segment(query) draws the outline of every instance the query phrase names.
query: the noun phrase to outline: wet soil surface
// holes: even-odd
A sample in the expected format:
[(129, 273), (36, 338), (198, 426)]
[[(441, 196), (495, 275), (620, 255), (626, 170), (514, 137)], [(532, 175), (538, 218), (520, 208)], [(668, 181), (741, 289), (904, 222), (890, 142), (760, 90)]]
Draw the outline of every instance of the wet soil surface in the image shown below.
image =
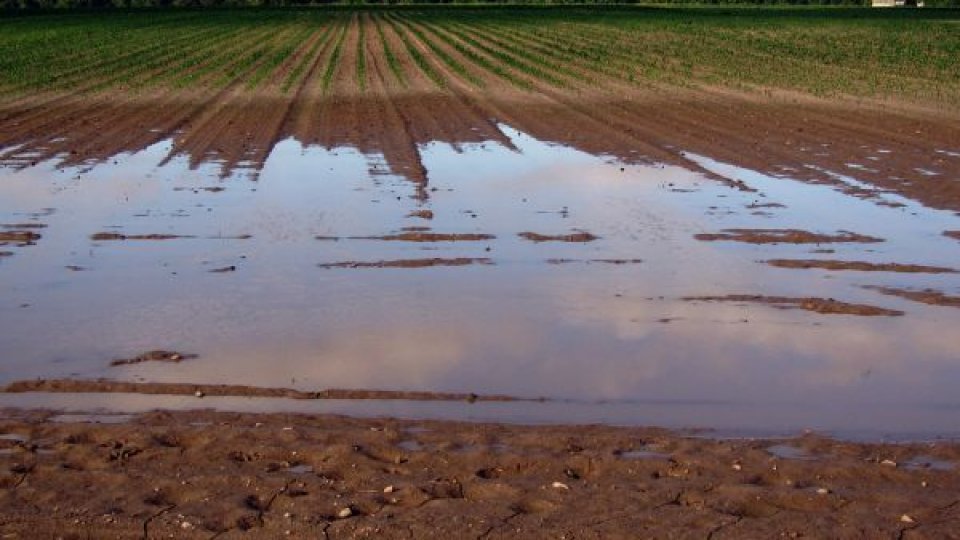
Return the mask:
[(855, 233), (843, 231), (834, 234), (820, 233), (791, 229), (780, 230), (774, 229), (728, 229), (718, 233), (702, 233), (695, 235), (696, 240), (707, 241), (729, 241), (758, 244), (777, 244), (781, 243), (798, 244), (848, 243), (869, 243), (882, 242), (882, 239)]
[(442, 535), (458, 538), (612, 538), (677, 536), (718, 538), (819, 536), (827, 529), (839, 536), (903, 538), (951, 538), (960, 523), (960, 445), (942, 442), (889, 445), (841, 442), (811, 435), (785, 440), (709, 440), (662, 430), (590, 426), (536, 427), (275, 414), (256, 415), (202, 411), (116, 416), (6, 410), (0, 423), (0, 530), (7, 538), (47, 537), (176, 538), (246, 537), (403, 538)]
[(732, 302), (768, 304), (787, 309), (801, 309), (822, 314), (841, 314), (867, 316), (899, 316), (905, 314), (901, 311), (881, 308), (874, 306), (841, 302), (833, 299), (815, 298), (798, 298), (752, 295), (734, 295), (707, 297), (688, 297), (684, 300), (695, 302)]
[(944, 294), (944, 292), (930, 289), (917, 290), (901, 289), (890, 287), (866, 287), (888, 295), (897, 296), (925, 304), (934, 305), (956, 307), (960, 307), (960, 296)]
[(765, 262), (772, 266), (783, 268), (839, 270), (844, 270), (874, 272), (930, 273), (958, 273), (956, 269), (951, 268), (897, 263), (871, 263), (863, 261), (848, 261), (805, 259), (772, 259)]

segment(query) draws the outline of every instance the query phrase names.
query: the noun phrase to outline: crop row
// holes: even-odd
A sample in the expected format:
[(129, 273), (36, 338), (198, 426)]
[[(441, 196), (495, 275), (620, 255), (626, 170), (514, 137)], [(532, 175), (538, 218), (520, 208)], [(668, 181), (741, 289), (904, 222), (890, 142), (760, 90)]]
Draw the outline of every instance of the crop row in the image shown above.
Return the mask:
[(412, 8), (388, 10), (301, 9), (46, 15), (0, 19), (0, 99), (13, 99), (39, 91), (75, 93), (122, 90), (143, 92), (218, 89), (233, 85), (240, 91), (290, 93), (303, 89), (320, 93), (404, 90), (414, 84), (444, 92), (456, 87), (526, 91), (555, 91), (654, 84), (779, 88), (821, 94), (892, 97), (954, 105), (960, 101), (960, 50), (959, 13), (952, 11), (882, 13), (853, 10), (619, 9)]

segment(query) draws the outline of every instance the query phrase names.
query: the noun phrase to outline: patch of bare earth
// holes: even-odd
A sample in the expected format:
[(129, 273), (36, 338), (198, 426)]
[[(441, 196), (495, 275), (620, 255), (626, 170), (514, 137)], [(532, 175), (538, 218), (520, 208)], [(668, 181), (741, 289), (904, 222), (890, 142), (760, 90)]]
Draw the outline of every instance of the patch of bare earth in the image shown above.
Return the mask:
[(43, 236), (31, 230), (7, 230), (5, 231), (0, 231), (0, 246), (12, 244), (18, 246), (33, 245)]
[[(414, 242), (422, 242), (427, 243), (440, 242), (479, 241), (496, 239), (495, 235), (479, 233), (438, 233), (415, 231), (408, 231), (402, 233), (378, 236), (364, 236), (346, 237), (343, 239), (356, 240), (370, 240), (391, 241)], [(316, 239), (325, 240), (339, 240), (341, 237), (328, 237), (320, 236)]]
[(930, 305), (954, 307), (960, 307), (960, 296), (950, 295), (938, 290), (930, 289), (922, 289), (922, 290), (875, 286), (864, 286), (864, 288), (876, 291), (886, 295), (895, 296)]
[(905, 314), (901, 311), (889, 309), (869, 305), (849, 303), (829, 298), (769, 296), (761, 295), (752, 295), (732, 294), (723, 296), (710, 296), (684, 297), (683, 300), (697, 302), (727, 302), (768, 304), (781, 309), (800, 309), (821, 314), (839, 314), (865, 316), (901, 316)]
[(795, 229), (725, 229), (718, 233), (700, 233), (693, 236), (698, 240), (705, 241), (728, 241), (758, 244), (776, 244), (780, 243), (801, 244), (846, 243), (872, 243), (883, 242), (883, 239), (846, 231), (840, 231), (834, 234), (818, 233)]
[[(845, 442), (811, 436), (785, 441), (693, 439), (661, 429), (590, 426), (521, 426), (277, 414), (216, 413), (209, 410), (149, 413), (132, 417), (127, 423), (80, 424), (44, 411), (5, 410), (0, 421), (0, 447), (0, 530), (8, 537), (43, 538), (71, 535), (83, 538), (204, 538), (243, 535), (259, 538), (427, 538), (610, 538), (661, 537), (730, 538), (820, 537), (824, 534), (873, 538), (951, 538), (960, 515), (960, 471), (908, 467), (921, 454), (952, 463), (960, 462), (960, 445), (950, 442), (887, 445)], [(816, 459), (784, 459), (767, 450), (774, 444), (791, 444)], [(631, 459), (632, 452), (652, 449), (657, 457)]]
[(960, 240), (960, 231), (944, 231), (943, 234), (945, 236), (959, 240)]
[(174, 351), (160, 350), (152, 350), (131, 358), (119, 359), (111, 361), (110, 366), (130, 365), (145, 362), (161, 362), (178, 363), (183, 361), (197, 358), (198, 356), (194, 354), (186, 354)]
[(191, 236), (168, 234), (142, 234), (128, 235), (119, 233), (105, 232), (100, 232), (89, 236), (92, 241), (117, 241), (140, 240), (164, 240), (179, 239), (196, 238)]
[(408, 259), (375, 261), (371, 262), (357, 261), (348, 261), (332, 263), (326, 263), (318, 265), (321, 268), (331, 269), (340, 268), (352, 269), (373, 268), (397, 268), (412, 269), (432, 267), (452, 267), (476, 265), (492, 265), (493, 263), (489, 258), (425, 258), (423, 259)]
[(595, 263), (617, 265), (640, 264), (644, 261), (641, 259), (574, 259), (553, 258), (545, 260), (549, 264), (553, 264), (557, 265), (562, 264), (572, 264), (576, 263), (591, 264)]
[(548, 235), (532, 232), (524, 232), (518, 233), (518, 236), (525, 239), (536, 243), (547, 242), (558, 242), (585, 243), (597, 240), (599, 237), (591, 233), (584, 231), (579, 231), (574, 233), (554, 235)]
[(854, 271), (877, 272), (918, 273), (958, 273), (956, 269), (944, 267), (895, 263), (874, 263), (858, 261), (823, 260), (813, 259), (773, 259), (764, 261), (769, 265), (781, 268), (802, 269), (821, 269), (839, 271), (849, 270)]

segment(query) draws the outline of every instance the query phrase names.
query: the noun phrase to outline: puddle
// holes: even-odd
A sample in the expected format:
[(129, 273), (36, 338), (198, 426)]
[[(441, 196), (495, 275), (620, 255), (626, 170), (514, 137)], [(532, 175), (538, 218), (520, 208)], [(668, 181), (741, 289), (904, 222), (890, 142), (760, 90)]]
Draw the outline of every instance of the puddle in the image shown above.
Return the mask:
[[(67, 377), (287, 387), (310, 391), (334, 388), (470, 393), (568, 400), (528, 413), (493, 403), (431, 404), (457, 411), (461, 418), (518, 418), (631, 423), (781, 430), (884, 430), (874, 411), (884, 408), (890, 433), (954, 433), (960, 375), (955, 334), (960, 312), (881, 293), (863, 286), (960, 294), (960, 279), (954, 274), (837, 271), (773, 267), (765, 260), (825, 258), (881, 265), (957, 266), (956, 241), (941, 232), (960, 229), (960, 217), (882, 192), (876, 195), (897, 205), (882, 206), (827, 186), (773, 177), (691, 155), (699, 166), (753, 188), (743, 192), (680, 166), (628, 165), (543, 141), (502, 125), (507, 142), (419, 145), (424, 173), (416, 182), (373, 166), (385, 158), (348, 148), (305, 147), (293, 139), (277, 143), (254, 182), (244, 174), (222, 176), (219, 166), (173, 156), (169, 140), (95, 165), (58, 170), (48, 161), (20, 170), (0, 169), (0, 223), (18, 223), (17, 215), (43, 213), (42, 237), (32, 246), (4, 246), (12, 254), (0, 263), (1, 383), (22, 379)], [(833, 301), (904, 313), (896, 318), (778, 308), (761, 302), (688, 302), (684, 298), (750, 297)], [(699, 241), (695, 236), (757, 230), (807, 231), (812, 244)], [(110, 366), (110, 361), (158, 350), (196, 353), (189, 362), (142, 362)], [(817, 244), (820, 234), (882, 241)], [(207, 406), (190, 395), (189, 406)]]
[(300, 464), (302, 465), (295, 465), (288, 468), (285, 470), (289, 473), (297, 475), (304, 474), (312, 473), (315, 469), (311, 466), (307, 465)]
[(616, 457), (626, 460), (666, 460), (670, 458), (669, 454), (664, 453), (651, 449), (636, 449), (632, 450), (619, 451), (615, 452)]
[(423, 450), (423, 445), (417, 441), (413, 440), (405, 440), (397, 443), (396, 446), (406, 451), (411, 452), (417, 452)]
[(940, 459), (934, 457), (921, 455), (911, 459), (902, 464), (903, 467), (910, 470), (927, 470), (946, 471), (953, 470), (956, 465), (954, 462)]
[(781, 444), (769, 446), (766, 450), (770, 454), (781, 459), (794, 460), (815, 460), (819, 459), (818, 457), (810, 454), (805, 450), (791, 445)]
[(5, 441), (9, 441), (19, 443), (24, 443), (30, 440), (28, 436), (12, 433), (8, 433), (6, 434), (0, 434), (0, 440)]

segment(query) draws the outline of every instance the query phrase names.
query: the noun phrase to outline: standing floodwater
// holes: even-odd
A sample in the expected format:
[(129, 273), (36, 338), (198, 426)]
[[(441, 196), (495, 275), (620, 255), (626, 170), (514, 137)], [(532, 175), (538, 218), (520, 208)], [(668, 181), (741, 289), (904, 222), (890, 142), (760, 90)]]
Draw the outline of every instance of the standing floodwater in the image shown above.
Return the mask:
[[(312, 390), (327, 388), (467, 392), (564, 401), (554, 414), (603, 401), (608, 406), (584, 420), (753, 429), (818, 428), (936, 433), (956, 430), (951, 404), (960, 376), (956, 335), (960, 311), (949, 305), (931, 305), (890, 292), (936, 290), (949, 299), (960, 291), (956, 241), (941, 232), (960, 228), (960, 218), (892, 196), (852, 197), (834, 188), (770, 177), (689, 154), (690, 161), (727, 182), (676, 166), (630, 165), (538, 140), (501, 124), (509, 146), (493, 141), (452, 146), (435, 142), (418, 147), (428, 184), (393, 173), (380, 156), (345, 148), (304, 147), (292, 140), (278, 144), (254, 178), (242, 171), (222, 179), (215, 162), (192, 169), (185, 158), (168, 159), (169, 142), (90, 167), (57, 169), (49, 162), (1, 173), (0, 220), (7, 229), (34, 233), (8, 242), (0, 259), (2, 382), (38, 378), (106, 378), (155, 382), (219, 383)], [(147, 351), (167, 351), (167, 357), (137, 357)], [(883, 423), (871, 421), (882, 408)]]

